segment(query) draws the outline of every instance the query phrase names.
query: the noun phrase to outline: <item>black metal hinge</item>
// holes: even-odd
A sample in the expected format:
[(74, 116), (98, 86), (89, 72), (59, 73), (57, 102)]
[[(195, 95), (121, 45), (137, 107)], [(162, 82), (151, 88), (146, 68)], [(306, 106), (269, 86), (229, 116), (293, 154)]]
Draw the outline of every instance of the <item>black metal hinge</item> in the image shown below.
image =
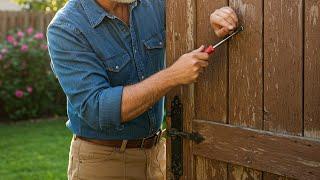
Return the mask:
[(173, 137), (178, 136), (182, 138), (187, 139), (194, 141), (198, 144), (202, 142), (203, 141), (204, 141), (203, 135), (202, 137), (199, 133), (195, 132), (190, 133), (176, 130), (177, 129), (170, 128), (172, 129), (168, 130), (168, 135), (169, 137)]
[(171, 103), (171, 110), (170, 114), (171, 118), (171, 128), (167, 131), (167, 135), (172, 138), (171, 139), (171, 154), (172, 152), (171, 161), (171, 170), (174, 176), (174, 179), (179, 179), (183, 174), (183, 139), (188, 139), (196, 142), (197, 143), (201, 143), (204, 139), (199, 133), (195, 132), (191, 133), (185, 132), (183, 130), (183, 106), (178, 96), (175, 96), (172, 102)]

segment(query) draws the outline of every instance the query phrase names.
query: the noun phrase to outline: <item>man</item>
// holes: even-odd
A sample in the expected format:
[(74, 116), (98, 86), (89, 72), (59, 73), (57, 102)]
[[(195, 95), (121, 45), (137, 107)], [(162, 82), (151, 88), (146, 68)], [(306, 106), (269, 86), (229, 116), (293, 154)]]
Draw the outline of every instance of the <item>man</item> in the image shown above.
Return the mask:
[[(174, 87), (195, 82), (203, 68), (207, 67), (209, 55), (203, 52), (204, 46), (182, 56), (171, 66), (164, 70), (165, 38), (165, 0), (70, 0), (63, 9), (58, 12), (48, 28), (48, 36), (49, 50), (52, 61), (52, 67), (67, 97), (67, 109), (69, 120), (66, 125), (74, 135), (70, 149), (68, 179), (165, 179), (165, 141), (161, 139), (160, 127), (163, 117), (163, 96)], [(210, 18), (213, 29), (220, 38), (236, 28), (238, 20), (236, 15), (230, 7), (224, 7), (214, 12)]]

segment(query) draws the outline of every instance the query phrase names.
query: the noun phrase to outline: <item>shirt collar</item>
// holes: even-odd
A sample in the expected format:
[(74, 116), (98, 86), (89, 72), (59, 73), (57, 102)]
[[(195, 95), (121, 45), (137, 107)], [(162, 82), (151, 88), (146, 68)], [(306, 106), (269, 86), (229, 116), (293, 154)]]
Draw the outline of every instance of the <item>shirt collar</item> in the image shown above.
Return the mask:
[[(103, 8), (98, 5), (95, 0), (80, 0), (85, 12), (92, 27), (94, 28), (100, 24), (106, 16), (107, 17), (111, 19), (115, 19), (116, 17), (103, 9)], [(132, 9), (137, 6), (140, 2), (144, 2), (142, 0), (138, 0), (136, 1), (130, 5), (130, 9)]]

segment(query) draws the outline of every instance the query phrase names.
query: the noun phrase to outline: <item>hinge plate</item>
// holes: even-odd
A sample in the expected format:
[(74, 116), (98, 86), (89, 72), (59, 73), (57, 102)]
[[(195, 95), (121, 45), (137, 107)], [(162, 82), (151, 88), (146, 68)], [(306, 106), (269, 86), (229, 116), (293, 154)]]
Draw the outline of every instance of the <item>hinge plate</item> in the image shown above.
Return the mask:
[(179, 179), (183, 174), (183, 138), (188, 139), (196, 142), (197, 143), (201, 143), (204, 139), (199, 133), (195, 132), (191, 133), (185, 132), (183, 130), (183, 106), (178, 96), (175, 96), (172, 102), (171, 103), (171, 110), (170, 114), (171, 118), (171, 128), (167, 131), (167, 135), (172, 138), (171, 139), (171, 154), (172, 152), (171, 161), (171, 170), (174, 176), (174, 179)]

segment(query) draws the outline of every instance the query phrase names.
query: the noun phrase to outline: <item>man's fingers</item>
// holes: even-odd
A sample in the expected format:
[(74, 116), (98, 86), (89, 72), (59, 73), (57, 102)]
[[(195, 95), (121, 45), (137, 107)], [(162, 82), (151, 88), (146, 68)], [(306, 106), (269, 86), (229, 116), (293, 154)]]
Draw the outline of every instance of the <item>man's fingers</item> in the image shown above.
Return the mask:
[(217, 30), (214, 32), (218, 35), (217, 36), (221, 37), (227, 35), (229, 32), (228, 28), (224, 27), (222, 28)]
[(202, 68), (201, 69), (208, 67), (209, 64), (208, 61), (199, 60), (199, 64)]
[(205, 50), (205, 46), (204, 45), (200, 46), (198, 49), (191, 51), (195, 53), (203, 52)]
[(233, 27), (231, 28), (235, 28), (236, 27), (236, 23), (229, 13), (225, 12), (222, 10), (221, 10), (217, 12), (217, 15), (221, 17), (226, 21)]
[(195, 56), (193, 57), (199, 60), (203, 60), (207, 61), (209, 58), (209, 54), (204, 52), (199, 52), (197, 53), (196, 53), (192, 56)]
[(237, 26), (238, 22), (238, 18), (235, 12), (232, 8), (228, 7), (224, 7), (220, 9), (222, 10), (222, 11), (230, 15), (236, 24)]
[(218, 15), (217, 14), (216, 12), (212, 17), (213, 18), (213, 22), (214, 22), (219, 25), (223, 27), (226, 27), (230, 30), (234, 29), (234, 26), (227, 21), (222, 17)]

